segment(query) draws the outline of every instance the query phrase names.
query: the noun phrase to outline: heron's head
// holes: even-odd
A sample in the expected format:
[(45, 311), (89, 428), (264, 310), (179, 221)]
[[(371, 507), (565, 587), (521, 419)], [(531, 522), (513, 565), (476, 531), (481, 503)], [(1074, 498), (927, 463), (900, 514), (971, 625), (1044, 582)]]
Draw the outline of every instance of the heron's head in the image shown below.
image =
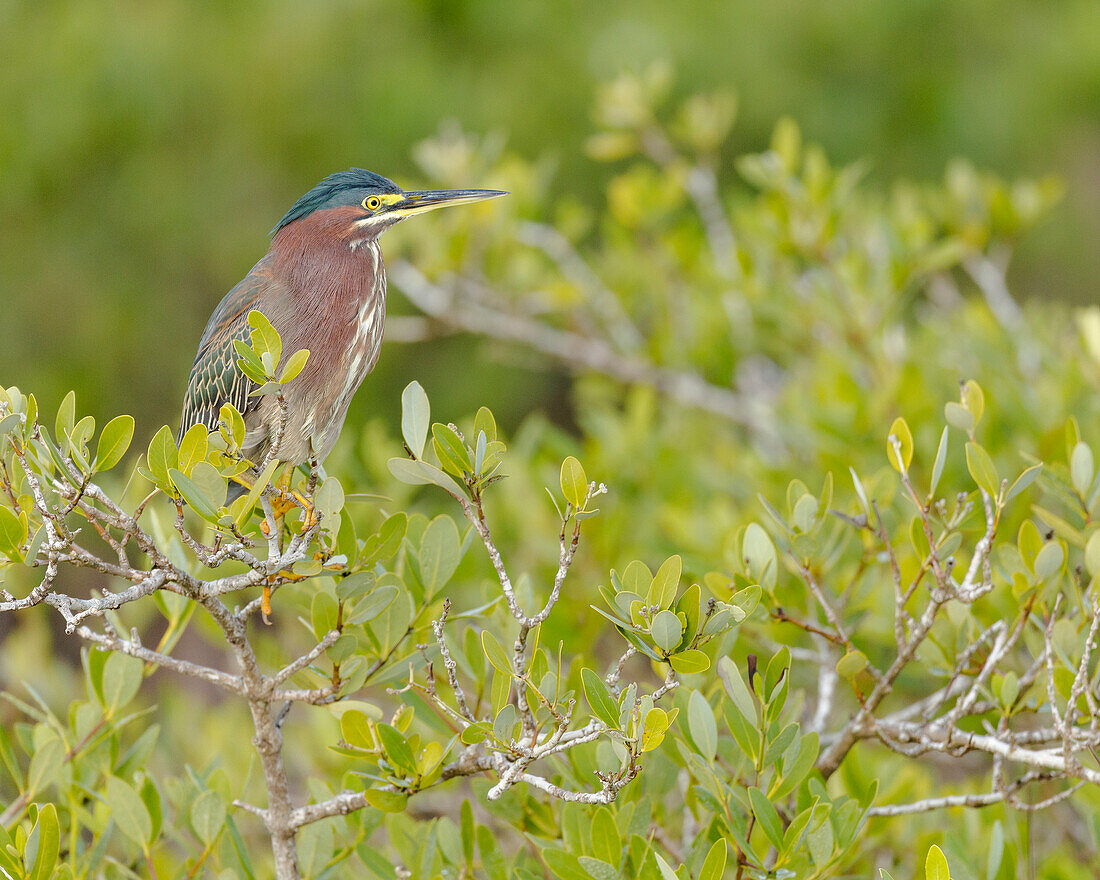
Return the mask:
[(410, 216), (443, 207), (474, 202), (506, 195), (504, 191), (471, 189), (462, 190), (404, 191), (391, 180), (364, 169), (355, 168), (330, 175), (315, 186), (296, 202), (271, 232), (275, 234), (290, 224), (315, 212), (341, 208), (340, 215), (347, 218), (352, 236), (359, 240), (377, 238), (385, 229)]

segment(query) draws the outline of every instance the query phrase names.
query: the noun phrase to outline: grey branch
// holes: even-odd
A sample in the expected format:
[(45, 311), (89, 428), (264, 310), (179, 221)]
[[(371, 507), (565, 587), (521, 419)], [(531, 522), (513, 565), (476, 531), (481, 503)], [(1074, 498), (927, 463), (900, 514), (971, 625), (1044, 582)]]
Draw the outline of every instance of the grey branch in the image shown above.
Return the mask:
[(592, 370), (626, 383), (649, 386), (682, 404), (708, 412), (753, 430), (767, 438), (775, 438), (775, 428), (770, 419), (762, 417), (758, 407), (730, 388), (710, 383), (696, 373), (659, 366), (641, 357), (621, 354), (604, 340), (560, 329), (519, 314), (504, 312), (470, 296), (458, 294), (454, 286), (433, 282), (405, 260), (397, 260), (389, 270), (389, 277), (417, 307), (429, 316), (465, 331), (519, 343), (562, 362), (568, 367)]

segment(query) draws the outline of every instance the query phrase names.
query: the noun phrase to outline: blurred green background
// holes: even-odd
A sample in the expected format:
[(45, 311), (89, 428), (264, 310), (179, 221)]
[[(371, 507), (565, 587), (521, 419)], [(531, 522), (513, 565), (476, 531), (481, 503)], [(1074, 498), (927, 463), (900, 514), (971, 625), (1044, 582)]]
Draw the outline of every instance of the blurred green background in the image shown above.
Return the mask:
[[(667, 58), (676, 72), (677, 93), (728, 87), (740, 96), (739, 117), (728, 156), (763, 148), (778, 116), (792, 115), (838, 164), (867, 157), (876, 184), (898, 177), (939, 178), (948, 159), (959, 154), (1002, 175), (1059, 173), (1068, 197), (1045, 226), (1027, 238), (1012, 271), (1013, 288), (1022, 296), (1092, 301), (1100, 260), (1100, 6), (1095, 0), (811, 3), (744, 0), (529, 4), (490, 0), (279, 2), (0, 2), (0, 295), (11, 326), (33, 327), (33, 333), (0, 336), (0, 381), (35, 390), (48, 412), (74, 386), (81, 406), (101, 418), (122, 411), (137, 412), (139, 439), (177, 418), (182, 388), (203, 324), (216, 302), (265, 251), (267, 231), (295, 198), (326, 173), (353, 165), (368, 167), (407, 185), (417, 182), (412, 147), (449, 119), (471, 133), (497, 132), (520, 156), (551, 160), (560, 193), (597, 206), (611, 169), (584, 156), (594, 88), (610, 76)], [(432, 395), (450, 392), (443, 362), (432, 375), (426, 354), (439, 362), (447, 344), (387, 347), (380, 376), (360, 396), (352, 423), (381, 400), (393, 401), (404, 382), (428, 372)], [(487, 402), (505, 413), (554, 399), (560, 378), (523, 376), (486, 389), (472, 404)], [(723, 183), (736, 179), (730, 163), (722, 164)]]

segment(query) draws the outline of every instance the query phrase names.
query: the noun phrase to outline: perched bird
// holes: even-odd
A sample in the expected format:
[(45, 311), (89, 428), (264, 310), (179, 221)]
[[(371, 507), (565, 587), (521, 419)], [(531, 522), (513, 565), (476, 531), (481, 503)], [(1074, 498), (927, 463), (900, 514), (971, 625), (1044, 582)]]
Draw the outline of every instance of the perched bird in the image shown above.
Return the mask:
[[(378, 239), (387, 228), (410, 216), (446, 206), (469, 203), (507, 194), (496, 190), (404, 191), (390, 180), (364, 169), (353, 169), (328, 176), (298, 200), (273, 229), (270, 250), (216, 307), (203, 333), (187, 385), (179, 437), (197, 423), (216, 430), (222, 405), (230, 402), (243, 416), (247, 435), (241, 452), (257, 466), (268, 453), (279, 418), (279, 407), (273, 396), (251, 396), (256, 387), (236, 366), (233, 340), (249, 338), (248, 312), (261, 311), (280, 334), (286, 358), (303, 347), (311, 353), (303, 372), (286, 386), (287, 422), (276, 455), (278, 460), (299, 464), (328, 455), (338, 438), (353, 394), (376, 363), (383, 334), (386, 299), (386, 273)], [(230, 501), (241, 492), (239, 486), (231, 488)]]

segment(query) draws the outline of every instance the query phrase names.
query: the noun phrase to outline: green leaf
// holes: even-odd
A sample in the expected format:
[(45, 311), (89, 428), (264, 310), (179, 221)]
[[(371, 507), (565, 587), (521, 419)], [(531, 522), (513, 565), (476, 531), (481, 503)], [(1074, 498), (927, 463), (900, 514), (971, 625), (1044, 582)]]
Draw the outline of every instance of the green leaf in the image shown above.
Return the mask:
[(507, 654), (493, 633), (487, 630), (482, 630), (481, 637), (483, 649), (487, 658), (494, 668), (506, 676), (512, 676), (512, 666)]
[(484, 432), (488, 441), (493, 441), (497, 439), (497, 426), (492, 412), (486, 407), (481, 406), (475, 416), (474, 425), (474, 431), (475, 435), (479, 432)]
[(334, 476), (328, 476), (317, 490), (314, 499), (314, 504), (323, 517), (330, 519), (343, 509), (345, 501), (345, 494), (339, 479)]
[(111, 420), (102, 430), (98, 443), (94, 466), (97, 471), (105, 471), (113, 467), (120, 462), (129, 447), (134, 433), (135, 421), (131, 415), (120, 415)]
[(242, 414), (231, 403), (224, 403), (220, 409), (219, 414), (219, 420), (224, 424), (233, 444), (239, 448), (244, 444), (246, 429)]
[(583, 509), (587, 497), (588, 483), (584, 470), (579, 461), (574, 456), (568, 456), (562, 463), (560, 473), (560, 484), (564, 499), (578, 510)]
[(984, 448), (975, 442), (967, 442), (966, 447), (966, 459), (969, 472), (977, 484), (992, 498), (996, 498), (999, 491), (1000, 483), (995, 467), (991, 458)]
[(107, 780), (105, 791), (106, 801), (112, 818), (121, 832), (144, 849), (151, 841), (152, 821), (148, 811), (137, 792), (127, 783), (115, 776), (111, 776)]
[(199, 840), (207, 847), (211, 846), (224, 828), (227, 815), (227, 809), (225, 800), (219, 792), (212, 790), (205, 790), (192, 803), (190, 814), (191, 826)]
[(75, 423), (75, 392), (70, 390), (65, 396), (59, 408), (55, 422), (55, 436), (59, 442), (65, 437), (70, 435)]
[(682, 570), (682, 564), (680, 556), (674, 555), (663, 563), (654, 577), (646, 599), (647, 604), (656, 605), (661, 609), (667, 609), (672, 603), (675, 598), (678, 588)]
[(394, 813), (404, 813), (408, 798), (407, 794), (401, 792), (387, 791), (376, 789), (369, 789), (363, 794), (369, 805), (383, 812)]
[(12, 432), (18, 427), (22, 425), (22, 419), (19, 413), (10, 413), (0, 419), (0, 438)]
[(278, 364), (281, 359), (282, 345), (280, 336), (266, 316), (261, 312), (254, 309), (249, 312), (247, 319), (248, 325), (252, 328), (251, 337), (252, 349), (262, 358), (265, 353), (270, 353), (271, 368), (266, 370), (269, 375), (273, 372), (274, 366)]
[(419, 382), (414, 380), (407, 385), (402, 393), (402, 433), (405, 443), (417, 459), (422, 459), (430, 420), (430, 407), (427, 395)]
[(926, 880), (950, 880), (950, 875), (948, 863), (945, 856), (938, 846), (932, 845), (927, 854), (925, 864), (925, 876)]
[(949, 429), (945, 426), (941, 434), (933, 467), (929, 492), (930, 495), (934, 495), (945, 466), (948, 442)]
[(683, 633), (683, 627), (677, 615), (671, 611), (665, 609), (654, 616), (651, 626), (651, 633), (656, 644), (666, 655), (679, 644)]
[(554, 875), (562, 880), (593, 880), (593, 878), (582, 866), (577, 856), (560, 849), (547, 847), (541, 850), (541, 857)]
[(216, 522), (218, 518), (218, 512), (219, 506), (213, 500), (206, 496), (202, 490), (181, 471), (173, 468), (169, 470), (169, 476), (174, 487), (193, 510), (206, 520)]
[(313, 594), (310, 609), (310, 621), (313, 633), (316, 639), (320, 641), (331, 631), (335, 628), (338, 615), (338, 603), (334, 596), (324, 591), (319, 591)]
[(32, 756), (27, 775), (27, 790), (32, 796), (38, 793), (43, 789), (57, 781), (64, 758), (65, 751), (59, 738), (55, 735), (39, 745)]
[(1094, 467), (1094, 458), (1091, 448), (1085, 442), (1077, 442), (1070, 457), (1070, 468), (1071, 482), (1077, 494), (1083, 498), (1086, 497), (1091, 486), (1095, 472)]
[[(911, 432), (905, 420), (899, 417), (895, 420), (890, 429), (887, 442), (887, 456), (891, 466), (900, 472), (908, 471), (913, 455), (913, 441)], [(900, 449), (895, 448), (894, 443), (890, 441), (891, 436), (900, 444)]]
[(375, 748), (374, 738), (371, 733), (369, 717), (363, 712), (353, 709), (344, 712), (340, 717), (341, 738), (348, 744), (359, 748), (370, 750)]
[(1096, 577), (1100, 574), (1100, 531), (1095, 531), (1088, 540), (1085, 550), (1085, 566), (1091, 576)]
[(281, 464), (278, 460), (272, 460), (253, 483), (238, 514), (236, 523), (239, 527), (245, 520), (270, 482), (275, 472)]
[(981, 388), (976, 381), (971, 379), (965, 382), (961, 389), (961, 399), (963, 404), (973, 417), (975, 427), (980, 423), (984, 410), (984, 395)]
[(606, 806), (599, 806), (592, 817), (591, 826), (591, 837), (592, 853), (596, 859), (613, 866), (617, 867), (621, 859), (623, 843), (613, 815)]
[(621, 591), (634, 594), (639, 598), (648, 595), (652, 587), (653, 576), (648, 567), (642, 562), (634, 559), (626, 568), (621, 579)]
[[(640, 746), (643, 753), (657, 748), (662, 742), (674, 716), (657, 707), (652, 707), (646, 714), (644, 720), (644, 728)], [(674, 708), (673, 713), (677, 712)]]
[(497, 739), (506, 743), (512, 740), (513, 729), (517, 718), (516, 706), (511, 703), (507, 703), (498, 711), (493, 723), (493, 730)]
[(655, 850), (651, 850), (652, 855), (656, 863), (661, 876), (661, 880), (679, 880), (676, 873), (661, 855), (658, 854)]
[(861, 651), (853, 649), (847, 652), (836, 664), (836, 672), (843, 678), (851, 680), (868, 666), (868, 659)]
[(722, 657), (717, 662), (717, 669), (727, 694), (743, 717), (751, 724), (756, 725), (757, 717), (755, 703), (734, 661), (729, 657)]
[(399, 593), (398, 588), (391, 584), (384, 584), (375, 588), (356, 604), (347, 614), (346, 622), (351, 625), (358, 625), (373, 620), (388, 609)]
[(713, 710), (703, 694), (694, 689), (691, 693), (688, 705), (688, 725), (692, 740), (701, 755), (709, 761), (713, 759), (717, 749), (718, 733)]
[(753, 813), (772, 846), (778, 850), (782, 850), (783, 838), (783, 831), (781, 821), (775, 808), (771, 802), (761, 790), (755, 787), (750, 787), (748, 792)]
[(399, 458), (391, 458), (388, 462), (388, 467), (392, 475), (401, 482), (411, 485), (419, 485), (430, 484), (438, 486), (456, 497), (465, 497), (465, 491), (448, 475), (438, 468), (425, 462)]
[(227, 485), (226, 478), (209, 462), (203, 461), (196, 464), (190, 473), (190, 481), (204, 498), (210, 499), (215, 506), (220, 507), (226, 497)]
[(1010, 500), (1030, 486), (1042, 473), (1042, 463), (1031, 466), (1021, 473), (1011, 486), (1006, 494), (1006, 502)]
[(793, 759), (789, 761), (784, 761), (782, 775), (777, 775), (768, 794), (770, 799), (778, 801), (784, 798), (798, 787), (813, 768), (819, 753), (819, 738), (817, 732), (811, 732), (801, 738), (798, 750)]
[(388, 724), (377, 724), (375, 728), (386, 756), (397, 769), (408, 775), (414, 775), (416, 771), (416, 764), (414, 755), (407, 739), (395, 728)]
[(724, 838), (720, 838), (711, 846), (700, 870), (697, 880), (721, 880), (724, 872), (727, 858), (727, 844)]
[(473, 464), (470, 458), (469, 453), (457, 432), (447, 425), (436, 423), (432, 427), (433, 447), (443, 469), (456, 477), (460, 477), (473, 471)]
[(179, 446), (178, 468), (184, 475), (189, 477), (192, 469), (197, 463), (206, 459), (208, 450), (208, 430), (205, 425), (200, 423), (191, 426), (182, 439)]
[(480, 825), (477, 829), (477, 843), (481, 855), (482, 867), (489, 880), (507, 880), (505, 870), (503, 857), (493, 829)]
[(441, 514), (430, 522), (422, 535), (418, 552), (418, 570), (421, 582), (429, 599), (444, 587), (454, 573), (461, 558), (461, 541), (455, 521), (448, 515)]
[(29, 534), (29, 524), (25, 513), (21, 512), (17, 515), (9, 508), (0, 506), (0, 552), (13, 561), (23, 561), (22, 548), (26, 541)]
[(236, 366), (248, 379), (259, 385), (265, 384), (268, 378), (266, 369), (263, 363), (254, 351), (242, 340), (238, 339), (232, 342), (237, 355)]
[(777, 579), (777, 557), (773, 543), (763, 527), (754, 522), (749, 524), (745, 531), (742, 544), (742, 559), (750, 579), (769, 591), (775, 586)]
[(149, 444), (147, 454), (147, 464), (150, 471), (158, 482), (166, 486), (170, 485), (169, 469), (178, 468), (178, 450), (172, 432), (168, 426), (162, 426), (153, 437)]
[(691, 649), (669, 656), (669, 662), (673, 670), (682, 675), (698, 674), (707, 671), (710, 667), (710, 659), (704, 652), (696, 649)]
[(1041, 580), (1045, 581), (1060, 571), (1065, 560), (1065, 552), (1059, 540), (1052, 540), (1045, 544), (1035, 558), (1035, 574)]
[[(56, 865), (60, 850), (60, 830), (56, 808), (51, 802), (38, 806), (36, 819), (29, 838), (35, 841), (34, 860), (27, 868), (26, 880), (53, 880)], [(29, 840), (26, 853), (31, 849)]]
[(104, 664), (102, 682), (104, 714), (111, 716), (134, 699), (140, 687), (143, 676), (143, 665), (142, 661), (121, 653), (111, 653)]
[(471, 803), (469, 799), (464, 799), (460, 809), (462, 846), (466, 869), (468, 874), (472, 874), (473, 866), (475, 839), (475, 825)]
[(975, 421), (973, 415), (966, 407), (959, 403), (955, 402), (949, 402), (945, 404), (944, 411), (945, 419), (949, 425), (965, 432), (970, 433), (975, 428)]
[(599, 859), (586, 856), (579, 856), (578, 861), (581, 866), (587, 873), (591, 880), (619, 880), (620, 874), (618, 868)]
[(300, 349), (293, 354), (287, 361), (278, 379), (279, 384), (285, 384), (296, 378), (304, 368), (310, 355), (310, 349)]
[(612, 729), (619, 729), (619, 707), (612, 697), (603, 679), (591, 669), (583, 668), (581, 672), (582, 684), (586, 700), (594, 715)]
[(399, 550), (408, 528), (408, 515), (402, 511), (390, 516), (385, 520), (377, 533), (368, 537), (364, 543), (360, 564), (366, 568), (372, 567), (375, 563), (392, 558)]

